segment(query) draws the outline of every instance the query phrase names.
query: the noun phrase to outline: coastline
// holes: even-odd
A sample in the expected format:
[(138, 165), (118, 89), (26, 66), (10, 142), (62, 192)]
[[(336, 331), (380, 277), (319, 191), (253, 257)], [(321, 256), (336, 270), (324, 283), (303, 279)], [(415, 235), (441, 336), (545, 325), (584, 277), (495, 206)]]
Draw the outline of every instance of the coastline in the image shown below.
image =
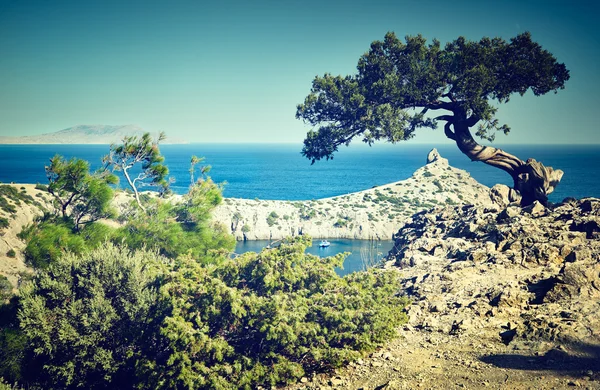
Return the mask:
[(491, 205), (489, 194), (490, 189), (473, 179), (468, 172), (449, 165), (447, 159), (443, 158), (435, 151), (435, 158), (422, 167), (416, 170), (410, 178), (357, 192), (338, 196), (307, 201), (296, 201), (225, 198), (222, 204), (217, 207), (212, 215), (214, 220), (227, 226), (237, 240), (275, 240), (291, 236), (306, 234), (316, 239), (329, 238), (388, 240), (414, 214), (435, 206), (446, 205), (471, 204), (485, 206)]

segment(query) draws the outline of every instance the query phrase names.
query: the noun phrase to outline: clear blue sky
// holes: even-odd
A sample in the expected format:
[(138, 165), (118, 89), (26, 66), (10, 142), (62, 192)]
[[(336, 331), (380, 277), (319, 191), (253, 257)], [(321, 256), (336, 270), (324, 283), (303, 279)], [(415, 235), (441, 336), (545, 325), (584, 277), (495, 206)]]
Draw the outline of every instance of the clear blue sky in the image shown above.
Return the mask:
[[(598, 120), (600, 80), (600, 1), (588, 1), (453, 1), (403, 0), (335, 1), (320, 0), (236, 1), (100, 1), (86, 0), (60, 1), (0, 0), (0, 135), (31, 135), (56, 131), (78, 124), (137, 124), (150, 131), (164, 130), (170, 135), (198, 142), (302, 142), (309, 127), (294, 117), (297, 104), (303, 101), (315, 75), (353, 73), (359, 56), (366, 51), (373, 40), (382, 39), (386, 31), (395, 31), (398, 36), (421, 34), (446, 42), (460, 35), (476, 40), (484, 36), (499, 36), (507, 39), (525, 31), (567, 65), (572, 74), (563, 91), (542, 97), (516, 97), (500, 109), (499, 117), (514, 129), (508, 137), (498, 135), (500, 143), (600, 143)], [(413, 142), (445, 142), (442, 132), (423, 129)]]

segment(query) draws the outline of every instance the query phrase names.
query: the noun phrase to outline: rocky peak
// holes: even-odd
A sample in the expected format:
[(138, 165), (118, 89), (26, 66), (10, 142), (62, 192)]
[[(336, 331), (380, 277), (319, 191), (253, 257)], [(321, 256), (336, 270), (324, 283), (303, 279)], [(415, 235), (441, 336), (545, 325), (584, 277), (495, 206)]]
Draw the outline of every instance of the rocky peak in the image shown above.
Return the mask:
[(438, 162), (442, 164), (448, 165), (448, 161), (446, 158), (442, 158), (436, 148), (434, 148), (428, 153), (427, 157), (426, 164), (432, 164), (430, 163)]

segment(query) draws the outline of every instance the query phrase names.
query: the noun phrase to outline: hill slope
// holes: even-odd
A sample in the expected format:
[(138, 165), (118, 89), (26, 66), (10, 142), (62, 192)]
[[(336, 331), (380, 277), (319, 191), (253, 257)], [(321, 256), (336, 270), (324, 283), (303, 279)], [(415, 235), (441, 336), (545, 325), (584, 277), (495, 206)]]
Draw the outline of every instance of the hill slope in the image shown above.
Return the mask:
[[(108, 144), (120, 142), (124, 136), (142, 136), (145, 132), (142, 128), (136, 125), (76, 125), (76, 126), (55, 132), (38, 135), (15, 137), (0, 137), (0, 144)], [(177, 139), (168, 137), (162, 144), (178, 144), (187, 142)]]

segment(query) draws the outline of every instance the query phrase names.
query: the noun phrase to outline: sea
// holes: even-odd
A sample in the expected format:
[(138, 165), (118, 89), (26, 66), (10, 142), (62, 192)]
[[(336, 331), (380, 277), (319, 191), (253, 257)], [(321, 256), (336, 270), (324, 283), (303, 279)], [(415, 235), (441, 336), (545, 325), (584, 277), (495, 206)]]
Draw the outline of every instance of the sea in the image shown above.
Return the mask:
[[(317, 161), (313, 164), (301, 155), (302, 144), (204, 144), (162, 145), (160, 149), (174, 181), (171, 188), (176, 193), (185, 193), (190, 185), (190, 159), (192, 155), (206, 158), (200, 165), (211, 165), (209, 174), (216, 183), (223, 183), (224, 197), (270, 200), (309, 200), (342, 195), (409, 178), (414, 171), (425, 164), (428, 152), (436, 146), (442, 157), (447, 158), (452, 166), (468, 171), (479, 182), (490, 187), (497, 183), (512, 185), (512, 178), (502, 171), (479, 162), (472, 162), (452, 144), (435, 145), (411, 144), (398, 144), (353, 145), (349, 147), (341, 147), (332, 160)], [(559, 202), (566, 197), (600, 197), (600, 145), (496, 145), (524, 160), (532, 158), (565, 172), (561, 182), (549, 197), (550, 202)], [(0, 145), (0, 183), (47, 183), (44, 167), (52, 156), (58, 154), (68, 158), (76, 157), (89, 161), (93, 170), (101, 167), (101, 157), (109, 152), (109, 145)], [(370, 244), (346, 240), (333, 242), (327, 252), (315, 246), (311, 250), (320, 255), (328, 255), (346, 251), (353, 252), (344, 265), (344, 273), (361, 268), (360, 248)], [(238, 251), (256, 250), (268, 244), (263, 242), (238, 243)], [(385, 243), (384, 251), (392, 247), (391, 241)], [(120, 187), (126, 187), (126, 182), (122, 179)]]

